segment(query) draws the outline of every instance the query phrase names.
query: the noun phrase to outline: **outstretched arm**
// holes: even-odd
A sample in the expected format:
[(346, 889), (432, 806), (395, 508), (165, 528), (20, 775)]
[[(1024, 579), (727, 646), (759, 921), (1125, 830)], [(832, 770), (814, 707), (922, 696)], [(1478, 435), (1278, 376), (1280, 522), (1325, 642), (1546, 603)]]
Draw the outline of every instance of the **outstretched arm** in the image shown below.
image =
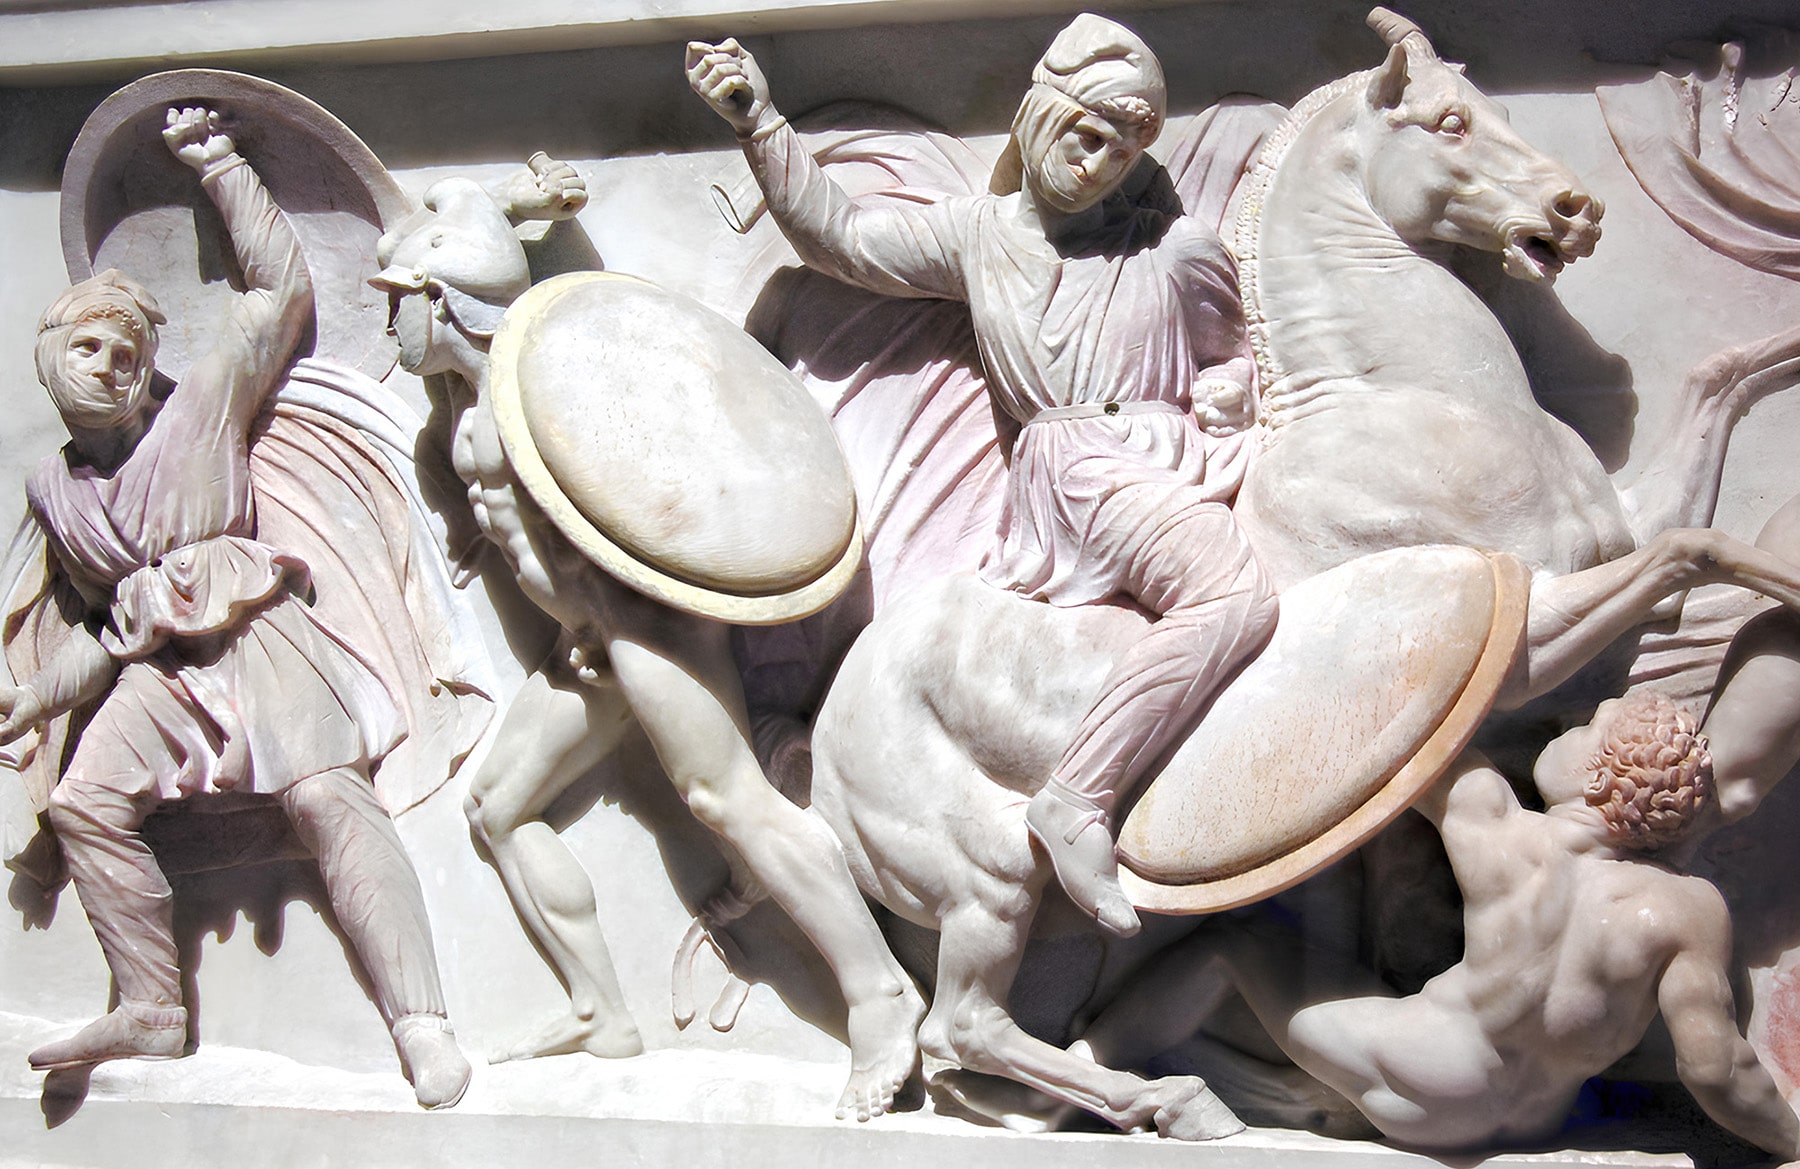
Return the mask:
[(291, 226), (221, 126), (218, 113), (200, 108), (170, 109), (163, 134), (170, 151), (198, 174), (202, 186), (222, 214), (248, 288), (231, 309), (230, 319), (215, 349), (202, 358), (188, 378), (190, 386), (203, 386), (227, 397), (219, 404), (224, 416), (246, 428), (293, 358), (313, 315), (313, 291), (310, 276)]
[(120, 666), (85, 623), (72, 626), (71, 635), (60, 651), (21, 687), (0, 687), (0, 746), (11, 743), (39, 725), (103, 695), (117, 677)]
[(1689, 941), (1668, 966), (1658, 987), (1658, 1004), (1674, 1043), (1678, 1074), (1704, 1111), (1725, 1128), (1784, 1160), (1800, 1157), (1800, 1123), (1748, 1041), (1737, 1031), (1733, 997), (1725, 969), (1730, 950), (1728, 917), (1714, 893), (1711, 914), (1678, 913), (1679, 927), (1689, 932)]
[(945, 204), (878, 204), (854, 200), (830, 179), (769, 100), (767, 83), (753, 57), (730, 38), (718, 44), (689, 42), (686, 69), (691, 87), (734, 129), (775, 220), (808, 266), (879, 294), (966, 300), (957, 209)]

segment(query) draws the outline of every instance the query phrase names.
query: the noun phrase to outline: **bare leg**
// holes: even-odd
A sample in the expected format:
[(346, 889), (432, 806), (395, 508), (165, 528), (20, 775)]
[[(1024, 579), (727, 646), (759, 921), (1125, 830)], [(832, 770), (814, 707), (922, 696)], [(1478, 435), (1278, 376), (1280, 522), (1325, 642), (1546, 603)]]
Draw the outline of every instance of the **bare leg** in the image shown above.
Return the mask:
[(607, 602), (610, 628), (607, 649), (618, 678), (663, 767), (697, 818), (736, 848), (755, 877), (817, 947), (833, 971), (846, 1000), (853, 1068), (838, 1113), (865, 1119), (886, 1112), (918, 1063), (916, 1030), (924, 1005), (887, 946), (850, 874), (838, 842), (821, 821), (775, 792), (763, 775), (752, 748), (738, 673), (731, 653), (727, 626), (673, 612), (614, 585)]
[(1004, 1076), (1090, 1112), (1129, 1132), (1154, 1128), (1161, 1135), (1190, 1140), (1213, 1139), (1242, 1131), (1243, 1125), (1196, 1077), (1169, 1077), (1152, 1081), (1107, 1067), (1034, 1038), (1020, 1028), (1003, 1005), (1017, 971), (1037, 898), (1020, 898), (1004, 912), (973, 903), (953, 907), (942, 919), (936, 995), (920, 1034), (925, 1050), (970, 1070)]
[(494, 1056), (493, 1062), (583, 1051), (605, 1058), (633, 1056), (644, 1046), (626, 1005), (600, 925), (593, 882), (542, 814), (574, 782), (613, 751), (632, 722), (623, 694), (608, 680), (592, 683), (551, 678), (541, 669), (528, 678), (510, 706), (495, 741), (473, 781), (465, 808), (471, 827), (488, 849), (521, 921), (547, 955), (570, 994), (570, 1013)]
[(364, 773), (344, 767), (302, 779), (279, 796), (300, 840), (316, 855), (336, 919), (349, 938), (373, 983), (379, 1008), (392, 1030), (404, 1069), (422, 1107), (448, 1107), (459, 1101), (470, 1079), (470, 1066), (458, 1049), (449, 1026), (423, 894), (414, 869), (392, 821)]
[(1560, 684), (1619, 637), (1644, 621), (1662, 599), (1706, 583), (1730, 583), (1762, 592), (1793, 609), (1800, 609), (1800, 566), (1712, 529), (1675, 529), (1663, 533), (1633, 553), (1585, 571), (1534, 581), (1531, 593), (1526, 652), (1496, 704), (1499, 709), (1512, 709)]

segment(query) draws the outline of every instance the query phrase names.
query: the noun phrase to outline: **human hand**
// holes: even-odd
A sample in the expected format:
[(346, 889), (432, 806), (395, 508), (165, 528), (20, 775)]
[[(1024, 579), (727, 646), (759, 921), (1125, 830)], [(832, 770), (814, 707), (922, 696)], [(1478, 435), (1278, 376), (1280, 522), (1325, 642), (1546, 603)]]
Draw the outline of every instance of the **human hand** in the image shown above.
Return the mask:
[(699, 41), (688, 42), (686, 56), (686, 71), (691, 88), (741, 135), (756, 130), (765, 114), (771, 112), (767, 81), (752, 55), (741, 47), (733, 37), (715, 44)]
[(588, 192), (584, 181), (574, 167), (539, 151), (530, 156), (525, 170), (516, 172), (500, 183), (489, 187), (489, 192), (511, 221), (516, 223), (528, 220), (566, 220), (578, 214), (587, 204)]
[(573, 217), (587, 205), (588, 192), (584, 181), (572, 165), (552, 158), (540, 150), (528, 159), (528, 167), (535, 180), (545, 218), (560, 220)]
[(0, 687), (0, 745), (10, 744), (20, 738), (43, 721), (45, 713), (40, 698), (30, 686), (18, 687)]
[(210, 165), (230, 155), (235, 149), (233, 141), (223, 130), (219, 113), (202, 107), (168, 109), (162, 134), (166, 145), (177, 158), (197, 172), (204, 174)]
[(1236, 358), (1231, 361), (1202, 371), (1194, 389), (1193, 412), (1202, 431), (1212, 437), (1223, 437), (1243, 431), (1253, 423), (1255, 415), (1255, 397), (1252, 391), (1254, 370), (1247, 358)]

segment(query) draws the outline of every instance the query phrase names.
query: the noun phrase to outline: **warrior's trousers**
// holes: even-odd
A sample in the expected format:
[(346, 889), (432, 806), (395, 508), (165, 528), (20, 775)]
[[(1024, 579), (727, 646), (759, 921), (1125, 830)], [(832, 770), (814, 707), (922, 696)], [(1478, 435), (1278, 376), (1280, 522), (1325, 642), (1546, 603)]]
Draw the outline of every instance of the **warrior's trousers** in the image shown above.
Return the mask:
[(1125, 566), (1120, 588), (1158, 617), (1116, 664), (1100, 695), (1053, 774), (1054, 780), (1108, 808), (1135, 788), (1147, 771), (1196, 725), (1211, 697), (1237, 667), (1266, 643), (1274, 628), (1278, 608), (1276, 596), (1227, 506), (1206, 500), (1173, 507), (1142, 519)]
[[(366, 777), (353, 768), (339, 768), (302, 779), (276, 795), (302, 842), (316, 855), (335, 916), (360, 957), (372, 983), (379, 1008), (390, 1027), (406, 1015), (447, 1013), (421, 888), (394, 824)], [(122, 1001), (174, 1006), (182, 1002), (169, 884), (139, 832), (143, 819), (162, 802), (153, 791), (130, 795), (70, 773), (51, 792), (49, 814), (78, 893), (106, 957)]]

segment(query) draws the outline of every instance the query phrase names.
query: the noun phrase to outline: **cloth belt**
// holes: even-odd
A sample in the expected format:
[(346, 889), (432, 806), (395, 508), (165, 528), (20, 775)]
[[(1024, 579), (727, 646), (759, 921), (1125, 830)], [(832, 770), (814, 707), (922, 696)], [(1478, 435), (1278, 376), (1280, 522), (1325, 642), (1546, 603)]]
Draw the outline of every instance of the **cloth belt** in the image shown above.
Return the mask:
[(1066, 420), (1096, 417), (1107, 417), (1151, 413), (1164, 413), (1183, 414), (1187, 411), (1175, 403), (1162, 400), (1137, 400), (1121, 402), (1088, 402), (1043, 409), (1026, 421), (1025, 425)]

